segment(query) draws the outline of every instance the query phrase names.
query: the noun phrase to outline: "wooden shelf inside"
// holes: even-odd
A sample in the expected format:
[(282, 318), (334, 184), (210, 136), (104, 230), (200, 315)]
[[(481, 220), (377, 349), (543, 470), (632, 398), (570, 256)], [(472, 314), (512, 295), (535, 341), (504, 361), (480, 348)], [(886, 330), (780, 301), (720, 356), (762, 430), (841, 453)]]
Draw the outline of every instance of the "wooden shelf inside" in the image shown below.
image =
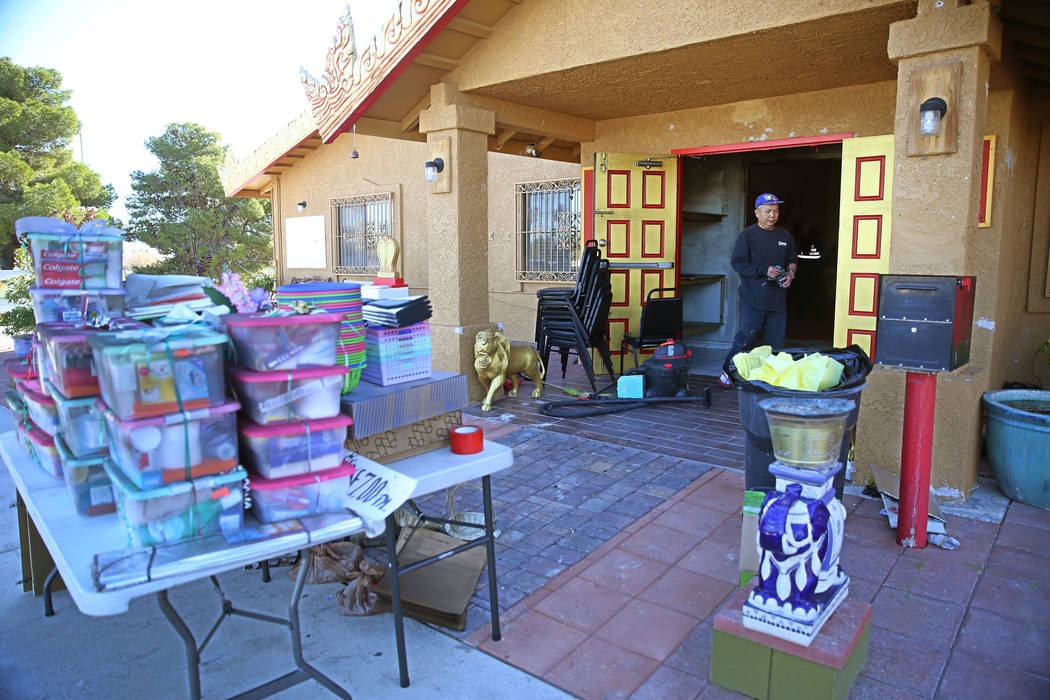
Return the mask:
[(725, 216), (725, 214), (721, 214), (706, 212), (702, 212), (682, 210), (681, 215), (683, 221), (700, 222), (720, 222)]
[(693, 335), (708, 332), (720, 328), (723, 324), (720, 322), (683, 322), (683, 336)]

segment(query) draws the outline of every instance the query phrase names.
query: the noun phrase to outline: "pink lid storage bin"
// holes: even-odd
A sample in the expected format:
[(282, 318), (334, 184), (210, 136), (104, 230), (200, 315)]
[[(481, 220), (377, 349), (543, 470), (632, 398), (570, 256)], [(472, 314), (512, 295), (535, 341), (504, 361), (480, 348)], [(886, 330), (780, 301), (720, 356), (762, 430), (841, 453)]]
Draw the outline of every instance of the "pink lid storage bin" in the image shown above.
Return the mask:
[(30, 363), (31, 362), (15, 359), (9, 359), (4, 362), (4, 368), (9, 377), (13, 387), (17, 387), (19, 384), (27, 379), (37, 377), (37, 373)]
[(49, 323), (56, 322), (75, 323), (86, 322), (97, 316), (112, 318), (123, 316), (125, 291), (120, 288), (91, 290), (67, 289), (50, 289), (34, 288), (29, 290), (32, 298), (36, 323)]
[(268, 523), (324, 512), (344, 509), (349, 506), (349, 478), (355, 471), (355, 466), (347, 461), (334, 468), (323, 471), (269, 480), (260, 476), (251, 476), (252, 510), (261, 522)]
[(245, 466), (268, 479), (273, 479), (334, 468), (342, 462), (343, 446), (347, 436), (347, 427), (353, 423), (349, 416), (341, 414), (331, 418), (309, 421), (262, 425), (243, 421), (240, 427), (241, 459)]
[(233, 343), (237, 365), (255, 371), (288, 370), (312, 367), (330, 367), (336, 364), (336, 351), (343, 314), (333, 313), (285, 315), (281, 316), (261, 314), (231, 314), (221, 317)]
[(52, 437), (60, 432), (58, 410), (55, 400), (44, 392), (41, 382), (37, 380), (28, 380), (20, 384), (19, 389), (20, 394), (29, 416), (37, 427)]
[(246, 472), (239, 468), (227, 473), (178, 482), (146, 490), (138, 489), (111, 460), (107, 459), (102, 463), (112, 482), (120, 516), (128, 534), (129, 547), (146, 547), (216, 534), (232, 532), (243, 528), (243, 483), (247, 476)]
[(100, 392), (98, 380), (94, 367), (92, 348), (87, 339), (92, 335), (105, 332), (132, 329), (146, 329), (145, 324), (129, 319), (112, 319), (107, 330), (101, 330), (64, 323), (45, 323), (37, 325), (37, 334), (40, 339), (42, 354), (41, 361), (54, 388), (66, 398), (97, 396)]
[(146, 489), (170, 483), (216, 474), (234, 469), (238, 464), (236, 412), (241, 406), (235, 401), (228, 401), (220, 406), (135, 420), (120, 419), (111, 411), (103, 409), (112, 461), (136, 487)]
[(217, 406), (225, 402), (224, 351), (227, 335), (195, 327), (169, 327), (95, 334), (87, 338), (91, 345), (102, 397), (109, 408), (122, 419), (141, 418)]
[(75, 508), (80, 515), (93, 516), (115, 512), (116, 505), (111, 482), (103, 467), (104, 455), (97, 455), (86, 458), (78, 458), (71, 454), (62, 437), (58, 436), (54, 441), (61, 460), (65, 481)]
[(66, 398), (53, 388), (52, 395), (57, 407), (60, 433), (68, 450), (74, 457), (84, 458), (109, 451), (103, 426), (102, 408), (97, 405), (97, 397)]
[(21, 430), (27, 439), (29, 450), (41, 468), (50, 475), (56, 478), (62, 478), (63, 474), (61, 460), (53, 437), (39, 428), (30, 421), (27, 425), (22, 426)]
[(119, 287), (122, 280), (122, 258), (123, 232), (104, 221), (86, 222), (79, 230), (71, 224), (57, 219), (45, 217), (24, 217), (16, 221), (16, 232), (30, 242), (37, 287), (64, 289), (94, 289)]
[(260, 424), (310, 420), (335, 417), (340, 413), (340, 393), (343, 386), (344, 376), (351, 371), (348, 367), (336, 367), (264, 372), (256, 372), (235, 367), (228, 370), (238, 398), (246, 415), (254, 422)]

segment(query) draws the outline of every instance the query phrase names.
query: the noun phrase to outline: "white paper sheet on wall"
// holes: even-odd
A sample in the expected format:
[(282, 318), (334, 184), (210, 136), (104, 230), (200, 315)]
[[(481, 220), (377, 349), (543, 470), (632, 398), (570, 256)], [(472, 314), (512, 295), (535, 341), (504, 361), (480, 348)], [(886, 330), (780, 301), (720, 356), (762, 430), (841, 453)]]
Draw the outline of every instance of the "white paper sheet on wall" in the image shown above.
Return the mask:
[(310, 216), (291, 217), (285, 219), (285, 253), (286, 267), (292, 269), (327, 269), (327, 258), (325, 242), (325, 215)]

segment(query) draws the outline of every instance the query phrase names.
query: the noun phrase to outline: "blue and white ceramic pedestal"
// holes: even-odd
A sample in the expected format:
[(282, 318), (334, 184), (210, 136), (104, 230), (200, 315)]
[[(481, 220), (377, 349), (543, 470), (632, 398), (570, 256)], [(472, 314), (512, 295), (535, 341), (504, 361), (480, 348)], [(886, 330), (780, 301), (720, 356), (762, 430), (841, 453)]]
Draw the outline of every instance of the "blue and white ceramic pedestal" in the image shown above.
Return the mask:
[(767, 494), (759, 514), (758, 543), (760, 554), (758, 583), (743, 606), (743, 626), (808, 647), (821, 628), (848, 593), (849, 577), (839, 567), (846, 510), (835, 497), (832, 480), (842, 466), (839, 462), (826, 471), (802, 470), (778, 462), (769, 465), (770, 472), (776, 477), (776, 490)]

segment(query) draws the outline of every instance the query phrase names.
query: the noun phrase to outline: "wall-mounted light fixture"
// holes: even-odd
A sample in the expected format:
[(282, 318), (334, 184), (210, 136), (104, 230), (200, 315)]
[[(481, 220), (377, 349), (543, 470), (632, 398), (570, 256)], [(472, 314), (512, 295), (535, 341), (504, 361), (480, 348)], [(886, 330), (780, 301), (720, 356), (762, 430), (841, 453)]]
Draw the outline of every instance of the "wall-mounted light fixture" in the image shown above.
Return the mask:
[(307, 203), (304, 199), (303, 201), (299, 201), (296, 206), (297, 206), (297, 211), (301, 212), (305, 210), (307, 205)]
[(941, 120), (947, 110), (947, 104), (944, 99), (937, 97), (932, 97), (924, 101), (920, 107), (920, 119), (919, 130), (920, 134), (927, 136), (932, 136), (936, 135), (940, 132)]
[(439, 137), (428, 142), (428, 159), (425, 163), (424, 174), (426, 182), (430, 183), (430, 193), (446, 193), (451, 192), (451, 186), (450, 169), (451, 141), (449, 137)]
[(436, 182), (440, 173), (444, 171), (444, 159), (437, 157), (433, 160), (425, 162), (424, 167), (424, 171), (425, 181), (430, 182)]
[(359, 158), (359, 154), (356, 147), (356, 122), (353, 126), (353, 147), (351, 152), (349, 156), (351, 159), (355, 159)]

